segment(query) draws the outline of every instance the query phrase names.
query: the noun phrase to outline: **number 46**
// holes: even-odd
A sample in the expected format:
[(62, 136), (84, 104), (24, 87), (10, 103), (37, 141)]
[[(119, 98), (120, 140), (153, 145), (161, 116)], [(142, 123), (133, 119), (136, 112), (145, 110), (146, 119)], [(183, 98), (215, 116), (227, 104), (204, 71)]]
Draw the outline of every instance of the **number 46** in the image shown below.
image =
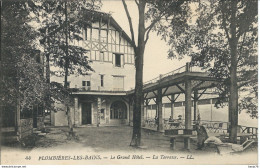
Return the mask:
[(26, 155), (25, 160), (31, 160), (31, 156), (27, 156)]

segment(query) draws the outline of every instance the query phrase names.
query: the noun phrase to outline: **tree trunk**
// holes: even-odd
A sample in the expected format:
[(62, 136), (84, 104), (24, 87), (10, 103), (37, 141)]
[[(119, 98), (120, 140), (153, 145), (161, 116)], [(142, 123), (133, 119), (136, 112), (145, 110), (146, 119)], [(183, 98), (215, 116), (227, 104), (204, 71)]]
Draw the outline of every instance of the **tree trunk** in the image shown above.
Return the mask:
[(136, 147), (141, 145), (141, 105), (143, 97), (143, 61), (145, 46), (144, 38), (145, 34), (145, 24), (144, 26), (145, 20), (144, 16), (145, 8), (145, 2), (142, 0), (140, 0), (138, 5), (139, 11), (139, 17), (138, 36), (138, 45), (136, 49), (135, 50), (135, 57), (136, 55), (135, 64), (136, 69), (135, 84), (135, 93), (134, 97), (135, 97), (134, 101), (133, 122), (133, 131), (132, 140), (130, 145), (132, 146), (136, 146)]
[(230, 109), (229, 107), (230, 119), (230, 134), (229, 138), (231, 143), (237, 143), (237, 139), (238, 119), (238, 94), (237, 75), (237, 47), (238, 39), (236, 36), (236, 15), (237, 5), (237, 1), (232, 1), (231, 4), (231, 22), (230, 26), (231, 38), (229, 41), (229, 43), (231, 51), (231, 58), (230, 77), (230, 97), (229, 101)]
[[(65, 74), (64, 87), (67, 91), (68, 87), (68, 71), (69, 63), (68, 46), (68, 22), (67, 5), (67, 1), (65, 1), (65, 18), (66, 28), (65, 29), (66, 33), (65, 31), (66, 45), (66, 52), (65, 65), (64, 69), (65, 67)], [(71, 115), (71, 111), (70, 111), (68, 103), (69, 103), (70, 95), (68, 94), (67, 100), (65, 106), (66, 106), (66, 110), (68, 122), (69, 130), (69, 136), (73, 136), (73, 127)]]

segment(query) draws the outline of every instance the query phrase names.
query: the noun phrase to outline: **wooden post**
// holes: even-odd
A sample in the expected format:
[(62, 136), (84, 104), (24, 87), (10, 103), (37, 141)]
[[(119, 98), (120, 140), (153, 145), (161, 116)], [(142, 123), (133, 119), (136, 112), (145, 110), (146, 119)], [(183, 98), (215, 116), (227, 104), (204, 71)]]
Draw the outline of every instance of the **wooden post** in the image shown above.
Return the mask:
[(157, 129), (159, 132), (163, 130), (163, 126), (162, 113), (162, 90), (161, 88), (159, 89), (158, 90), (156, 101), (158, 109), (158, 120), (159, 120)]
[(148, 111), (149, 101), (147, 100), (145, 101), (146, 107), (146, 121), (148, 118)]
[(198, 90), (194, 90), (194, 121), (197, 121), (197, 117), (198, 107)]
[(174, 94), (172, 95), (171, 96), (171, 116), (173, 120), (174, 110), (174, 104), (175, 98), (175, 94)]
[(211, 122), (213, 119), (213, 115), (212, 117), (213, 112), (212, 105), (212, 99), (210, 99), (211, 111)]
[(192, 91), (191, 84), (191, 80), (187, 79), (186, 78), (185, 85), (185, 129), (191, 129), (191, 109), (192, 105), (191, 96)]
[(101, 106), (101, 99), (99, 96), (97, 99), (97, 106), (98, 104), (97, 109), (98, 109), (97, 114), (97, 126), (98, 128), (100, 124), (100, 120)]
[(190, 72), (190, 63), (188, 61), (186, 64), (186, 72)]

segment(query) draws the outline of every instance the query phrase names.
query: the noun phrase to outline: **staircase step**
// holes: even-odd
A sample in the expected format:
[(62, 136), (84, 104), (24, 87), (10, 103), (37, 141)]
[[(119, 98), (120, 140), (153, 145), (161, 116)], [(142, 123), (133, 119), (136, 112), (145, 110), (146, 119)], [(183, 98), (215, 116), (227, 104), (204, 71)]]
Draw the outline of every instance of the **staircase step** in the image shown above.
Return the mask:
[(46, 136), (46, 133), (39, 133), (38, 136)]
[(42, 133), (40, 132), (42, 131), (33, 131), (33, 133), (38, 134)]

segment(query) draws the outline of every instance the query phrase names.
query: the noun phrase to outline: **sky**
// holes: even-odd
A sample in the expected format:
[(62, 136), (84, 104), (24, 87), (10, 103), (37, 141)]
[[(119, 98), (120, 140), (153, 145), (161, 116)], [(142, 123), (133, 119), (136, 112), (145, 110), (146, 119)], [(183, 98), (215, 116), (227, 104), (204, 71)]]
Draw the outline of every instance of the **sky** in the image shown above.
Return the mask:
[[(182, 60), (174, 59), (167, 59), (167, 52), (169, 48), (166, 42), (159, 37), (155, 32), (151, 32), (150, 37), (147, 43), (144, 56), (144, 71), (143, 82), (147, 81), (157, 77), (161, 74), (164, 74), (185, 65), (186, 63), (190, 61), (190, 58), (186, 56)], [(128, 21), (121, 0), (102, 0), (103, 5), (101, 11), (113, 14), (112, 16), (129, 36), (130, 38), (130, 33)], [(133, 0), (127, 0), (126, 2), (128, 6), (129, 12), (131, 16), (134, 28), (135, 34), (135, 38), (137, 38), (138, 14), (137, 6)], [(241, 113), (239, 116), (239, 124), (243, 125), (254, 126), (258, 125), (258, 119), (251, 119), (249, 115), (245, 113)]]
[[(189, 62), (190, 58), (186, 57), (185, 58), (181, 60), (175, 59), (168, 59), (167, 56), (167, 52), (169, 48), (170, 47), (166, 44), (168, 43), (163, 40), (161, 40), (160, 36), (157, 36), (156, 32), (151, 32), (150, 37), (147, 43), (144, 56), (144, 75), (143, 80), (144, 82), (152, 79), (157, 77), (161, 74), (165, 74), (166, 73), (174, 70), (180, 67), (185, 65), (186, 62)], [(128, 22), (127, 17), (125, 13), (123, 5), (121, 1), (122, 0), (104, 0), (102, 1), (103, 5), (101, 11), (109, 13), (111, 13), (113, 18), (114, 18), (126, 33), (131, 37), (130, 35), (130, 31)], [(137, 7), (134, 1), (135, 0), (128, 0), (130, 1), (126, 1), (132, 20), (134, 28), (135, 35), (135, 39), (137, 39), (138, 17), (138, 12)]]

